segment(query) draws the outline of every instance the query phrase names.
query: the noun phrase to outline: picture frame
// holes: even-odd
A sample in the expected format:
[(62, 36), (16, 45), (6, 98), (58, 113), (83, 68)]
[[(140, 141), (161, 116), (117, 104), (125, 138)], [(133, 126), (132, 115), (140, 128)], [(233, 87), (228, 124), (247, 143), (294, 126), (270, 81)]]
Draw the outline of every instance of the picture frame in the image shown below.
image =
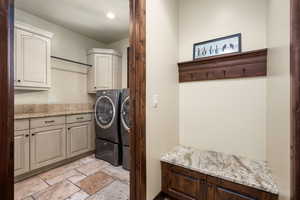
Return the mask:
[(240, 33), (228, 36), (210, 40), (198, 43), (193, 44), (193, 60), (195, 60), (208, 57), (221, 55), (233, 53), (240, 53), (242, 50), (242, 37), (241, 33)]

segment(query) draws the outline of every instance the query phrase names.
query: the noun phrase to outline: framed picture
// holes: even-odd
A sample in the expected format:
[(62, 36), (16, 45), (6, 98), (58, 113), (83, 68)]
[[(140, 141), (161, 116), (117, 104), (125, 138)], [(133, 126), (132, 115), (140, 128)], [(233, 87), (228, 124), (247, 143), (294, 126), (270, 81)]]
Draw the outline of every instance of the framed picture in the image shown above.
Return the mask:
[(215, 39), (207, 41), (194, 44), (193, 51), (193, 60), (206, 57), (221, 55), (231, 53), (236, 53), (241, 52), (242, 48), (241, 43), (241, 33), (233, 35), (232, 35), (225, 37)]

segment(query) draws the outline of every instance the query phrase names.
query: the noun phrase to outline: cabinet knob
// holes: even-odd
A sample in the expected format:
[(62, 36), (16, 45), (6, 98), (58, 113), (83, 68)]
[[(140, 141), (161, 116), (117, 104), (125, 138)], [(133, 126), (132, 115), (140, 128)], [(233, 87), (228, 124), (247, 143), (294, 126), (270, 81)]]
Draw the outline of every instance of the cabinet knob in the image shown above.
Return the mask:
[(21, 80), (17, 80), (17, 82), (21, 82)]
[(32, 136), (35, 136), (37, 134), (33, 133)]
[(26, 134), (25, 136), (26, 138), (29, 137), (29, 134)]

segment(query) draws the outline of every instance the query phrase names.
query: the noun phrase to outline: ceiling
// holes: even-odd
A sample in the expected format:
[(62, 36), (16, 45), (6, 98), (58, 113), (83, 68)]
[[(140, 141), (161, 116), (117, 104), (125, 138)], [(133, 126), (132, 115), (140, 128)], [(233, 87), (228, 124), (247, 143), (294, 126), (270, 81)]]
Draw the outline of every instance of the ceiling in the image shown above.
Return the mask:
[[(15, 0), (16, 8), (30, 13), (46, 20), (54, 23), (102, 42), (107, 43), (113, 42), (128, 37), (129, 27), (129, 0)], [(115, 19), (111, 20), (106, 17), (107, 12), (111, 12), (115, 13), (116, 17)]]

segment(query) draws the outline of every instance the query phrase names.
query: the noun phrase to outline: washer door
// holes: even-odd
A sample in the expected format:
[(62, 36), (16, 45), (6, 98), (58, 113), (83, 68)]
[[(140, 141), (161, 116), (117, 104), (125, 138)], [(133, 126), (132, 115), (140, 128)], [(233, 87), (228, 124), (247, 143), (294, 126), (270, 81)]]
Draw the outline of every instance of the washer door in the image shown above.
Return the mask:
[(95, 115), (96, 121), (99, 127), (106, 129), (110, 128), (114, 121), (116, 116), (116, 111), (115, 106), (113, 103), (113, 102), (110, 97), (106, 96), (102, 96), (97, 99), (95, 107)]
[(121, 109), (121, 121), (124, 128), (128, 131), (129, 131), (130, 127), (129, 129), (130, 125), (129, 114), (129, 109), (130, 105), (129, 96), (122, 102)]

